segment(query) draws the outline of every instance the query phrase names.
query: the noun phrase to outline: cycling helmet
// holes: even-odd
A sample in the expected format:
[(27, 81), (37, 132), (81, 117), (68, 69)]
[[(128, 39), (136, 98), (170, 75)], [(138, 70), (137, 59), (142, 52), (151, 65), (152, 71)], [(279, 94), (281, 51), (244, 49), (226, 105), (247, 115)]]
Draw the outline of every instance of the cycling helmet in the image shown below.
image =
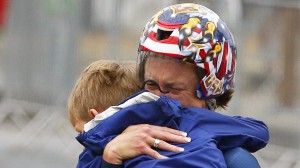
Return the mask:
[(236, 46), (232, 35), (225, 23), (220, 19), (218, 15), (211, 10), (201, 5), (189, 3), (182, 4), (178, 4), (167, 7), (160, 11), (151, 18), (145, 26), (140, 39), (138, 51), (139, 51), (139, 62), (143, 61), (148, 55), (143, 53), (152, 52), (190, 62), (203, 69), (206, 70), (206, 74), (199, 82), (197, 90), (197, 97), (204, 99), (210, 99), (218, 97), (228, 90), (234, 88), (234, 81), (236, 54)]

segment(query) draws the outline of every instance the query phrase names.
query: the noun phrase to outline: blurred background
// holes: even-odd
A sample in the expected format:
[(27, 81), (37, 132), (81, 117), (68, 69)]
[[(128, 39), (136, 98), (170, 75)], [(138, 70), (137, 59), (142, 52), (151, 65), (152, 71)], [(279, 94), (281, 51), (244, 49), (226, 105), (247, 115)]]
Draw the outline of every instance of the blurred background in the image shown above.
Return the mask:
[(269, 127), (271, 139), (268, 146), (254, 154), (263, 168), (300, 168), (300, 92), (300, 22), (300, 0), (202, 0), (194, 1), (172, 0), (142, 0), (136, 1), (130, 0), (0, 0), (0, 152), (0, 168), (34, 167), (47, 168), (54, 167), (58, 168), (75, 167), (82, 147), (75, 139), (76, 133), (67, 119), (65, 106), (69, 93), (80, 73), (88, 64), (99, 59), (109, 59), (123, 61), (136, 61), (138, 40), (143, 27), (151, 16), (161, 9), (172, 4), (186, 2), (193, 2), (205, 5), (217, 13), (227, 24), (234, 35), (238, 50), (236, 92), (228, 110), (220, 112), (232, 115), (241, 115), (263, 120)]

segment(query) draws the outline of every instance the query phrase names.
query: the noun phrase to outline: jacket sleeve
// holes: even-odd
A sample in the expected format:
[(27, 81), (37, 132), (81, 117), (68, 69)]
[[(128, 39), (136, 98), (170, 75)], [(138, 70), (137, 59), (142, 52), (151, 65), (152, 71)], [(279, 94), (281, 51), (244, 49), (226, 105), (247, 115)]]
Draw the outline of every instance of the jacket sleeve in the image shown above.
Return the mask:
[(98, 155), (94, 153), (90, 150), (86, 149), (84, 149), (84, 151), (80, 154), (79, 159), (77, 166), (77, 168), (123, 168), (123, 164), (121, 165), (119, 165), (111, 164), (102, 159), (102, 155)]
[(261, 121), (246, 117), (234, 116), (228, 116), (215, 112), (205, 110), (203, 112), (201, 121), (199, 121), (201, 127), (207, 131), (213, 134), (214, 138), (219, 149), (224, 150), (229, 149), (235, 147), (241, 147), (251, 152), (254, 152), (266, 146), (269, 140), (269, 136), (268, 127)]
[(100, 168), (102, 164), (102, 155), (97, 155), (90, 150), (86, 148), (85, 148), (83, 152), (79, 155), (79, 158), (78, 163), (76, 167), (79, 168), (96, 168), (96, 167)]

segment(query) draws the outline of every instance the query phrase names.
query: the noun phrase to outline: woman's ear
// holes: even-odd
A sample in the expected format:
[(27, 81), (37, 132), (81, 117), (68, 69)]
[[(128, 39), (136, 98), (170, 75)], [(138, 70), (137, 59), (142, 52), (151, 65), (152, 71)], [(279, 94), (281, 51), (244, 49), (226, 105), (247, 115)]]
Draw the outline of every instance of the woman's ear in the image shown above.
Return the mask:
[(92, 117), (93, 118), (98, 114), (100, 113), (95, 109), (90, 109), (89, 113)]

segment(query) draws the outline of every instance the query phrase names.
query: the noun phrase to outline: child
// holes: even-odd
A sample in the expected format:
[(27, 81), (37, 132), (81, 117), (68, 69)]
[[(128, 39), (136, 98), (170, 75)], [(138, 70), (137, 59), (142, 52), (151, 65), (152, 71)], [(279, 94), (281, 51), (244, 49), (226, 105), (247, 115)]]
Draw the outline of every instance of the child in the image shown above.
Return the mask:
[[(220, 149), (224, 150), (239, 146), (246, 147), (248, 150), (255, 151), (265, 146), (268, 139), (265, 125), (258, 121), (246, 118), (226, 116), (200, 108), (184, 108), (175, 100), (169, 99), (164, 96), (160, 98), (148, 92), (139, 93), (123, 102), (118, 106), (108, 107), (118, 103), (130, 95), (139, 91), (139, 82), (136, 78), (133, 66), (119, 65), (115, 63), (107, 61), (96, 61), (86, 68), (77, 82), (70, 96), (68, 103), (68, 109), (69, 117), (71, 122), (78, 132), (83, 132), (76, 139), (86, 147), (79, 158), (79, 162), (77, 167), (100, 167), (102, 160), (102, 153), (105, 146), (109, 141), (124, 130), (128, 125), (143, 124), (151, 124), (169, 127), (188, 132), (192, 139), (189, 146), (183, 146), (185, 151), (178, 153), (173, 153), (161, 151), (171, 159), (156, 160), (148, 156), (141, 155), (141, 156), (125, 161), (124, 166), (129, 167), (137, 165), (142, 167), (146, 165), (151, 167), (170, 162), (175, 162), (180, 163), (181, 167), (185, 167), (196, 166), (190, 163), (200, 165), (203, 163), (213, 163), (222, 167), (226, 166), (221, 153)], [(186, 158), (188, 160), (195, 160), (195, 162), (185, 162)], [(201, 124), (201, 128), (197, 127)], [(177, 144), (182, 146), (184, 144)]]
[(87, 67), (82, 73), (76, 84), (69, 97), (67, 108), (70, 121), (75, 128), (77, 132), (82, 133), (84, 124), (95, 118), (99, 111), (103, 111), (109, 107), (117, 104), (123, 100), (136, 92), (140, 91), (139, 84), (136, 75), (135, 66), (131, 64), (126, 64), (120, 65), (114, 62), (106, 60), (100, 60), (94, 62)]

